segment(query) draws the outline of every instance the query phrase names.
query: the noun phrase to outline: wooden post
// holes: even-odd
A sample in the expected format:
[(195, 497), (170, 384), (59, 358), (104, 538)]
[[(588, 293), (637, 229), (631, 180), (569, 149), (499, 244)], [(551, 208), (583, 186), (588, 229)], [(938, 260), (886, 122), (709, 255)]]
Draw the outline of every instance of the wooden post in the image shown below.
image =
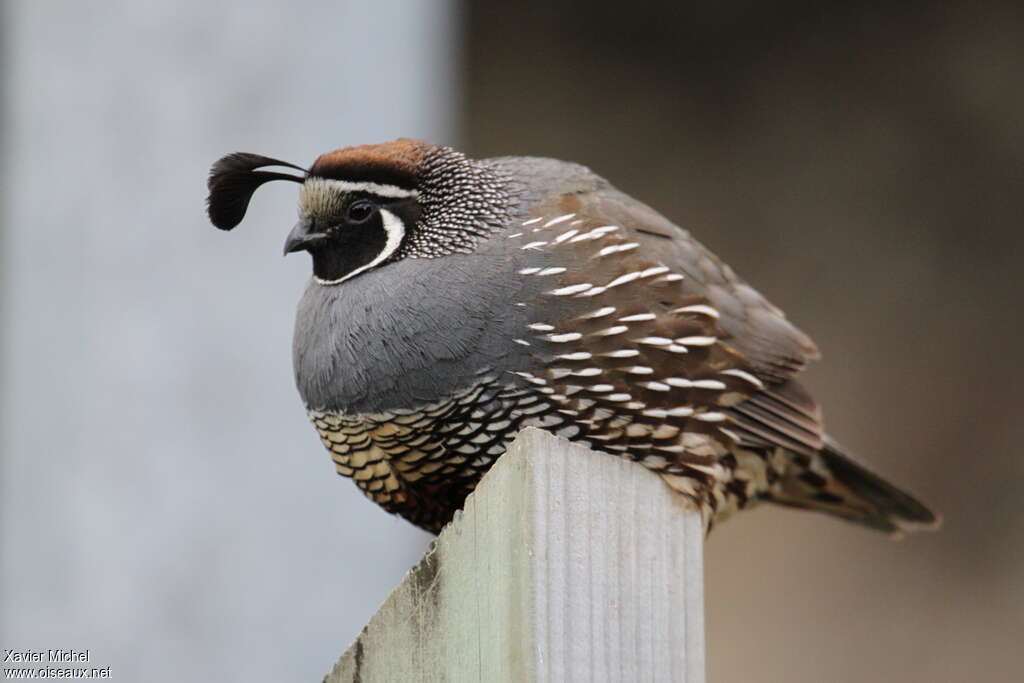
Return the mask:
[(325, 678), (325, 683), (375, 682), (668, 681), (703, 683), (705, 675), (703, 612), (703, 532), (699, 512), (683, 503), (657, 476), (636, 463), (592, 451), (535, 429), (524, 430), (468, 499), (464, 510), (443, 530), (431, 550), (408, 574)]

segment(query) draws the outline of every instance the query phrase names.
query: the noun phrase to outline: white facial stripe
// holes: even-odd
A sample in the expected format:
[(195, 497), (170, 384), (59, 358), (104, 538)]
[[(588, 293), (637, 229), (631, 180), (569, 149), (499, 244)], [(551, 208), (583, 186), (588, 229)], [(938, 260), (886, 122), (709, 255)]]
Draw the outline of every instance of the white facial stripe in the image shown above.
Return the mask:
[(389, 198), (400, 198), (417, 197), (419, 193), (415, 190), (411, 190), (392, 185), (369, 182), (356, 182), (331, 179), (311, 178), (306, 183), (322, 183), (329, 187), (345, 192), (362, 191)]
[(326, 216), (342, 210), (344, 194), (355, 191), (364, 191), (385, 198), (399, 198), (418, 197), (418, 192), (391, 185), (362, 182), (353, 182), (312, 177), (306, 179), (300, 189), (299, 214), (304, 217)]
[(315, 278), (319, 285), (335, 285), (345, 281), (380, 264), (391, 256), (399, 247), (405, 234), (405, 225), (399, 217), (385, 209), (379, 209), (382, 220), (383, 227), (387, 235), (386, 243), (380, 253), (370, 262), (358, 268), (335, 280), (324, 280), (320, 278)]

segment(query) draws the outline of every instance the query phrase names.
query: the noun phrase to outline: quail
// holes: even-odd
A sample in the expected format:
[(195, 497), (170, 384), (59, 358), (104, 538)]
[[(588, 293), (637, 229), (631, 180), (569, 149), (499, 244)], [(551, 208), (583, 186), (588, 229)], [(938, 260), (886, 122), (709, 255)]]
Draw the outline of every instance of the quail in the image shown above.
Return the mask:
[(382, 144), (342, 148), (319, 156), (309, 169), (247, 152), (227, 155), (213, 165), (209, 178), (208, 216), (217, 229), (230, 230), (242, 220), (255, 189), (271, 180), (299, 183), (299, 220), (286, 239), (284, 253), (306, 251), (312, 256), (312, 277), (298, 306), (293, 349), (295, 380), (306, 410), (337, 470), (380, 506), (431, 532), (439, 532), (520, 430), (531, 425), (648, 467), (701, 509), (707, 527), (761, 501), (825, 512), (888, 533), (937, 525), (937, 516), (916, 499), (874, 473), (825, 434), (819, 407), (794, 376), (819, 353), (814, 343), (769, 302), (687, 232), (581, 165), (544, 158), (520, 157), (473, 159), (448, 147), (403, 138)]

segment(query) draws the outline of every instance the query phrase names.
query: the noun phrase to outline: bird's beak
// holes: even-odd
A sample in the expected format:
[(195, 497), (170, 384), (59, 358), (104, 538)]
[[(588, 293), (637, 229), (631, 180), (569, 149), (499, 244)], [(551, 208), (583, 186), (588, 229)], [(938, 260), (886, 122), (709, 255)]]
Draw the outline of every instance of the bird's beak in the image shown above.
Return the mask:
[(318, 243), (326, 239), (326, 235), (322, 233), (313, 232), (313, 222), (307, 219), (303, 219), (296, 224), (289, 234), (284, 245), (284, 255), (290, 253), (303, 250), (308, 250)]

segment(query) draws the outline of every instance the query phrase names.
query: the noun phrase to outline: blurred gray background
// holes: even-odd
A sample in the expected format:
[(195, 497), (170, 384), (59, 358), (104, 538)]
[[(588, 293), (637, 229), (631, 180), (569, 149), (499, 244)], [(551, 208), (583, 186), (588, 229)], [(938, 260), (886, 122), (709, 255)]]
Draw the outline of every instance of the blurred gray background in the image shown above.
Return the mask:
[(826, 356), (807, 376), (838, 438), (944, 512), (943, 531), (896, 542), (814, 515), (767, 509), (743, 515), (715, 530), (706, 547), (709, 666), (713, 681), (1012, 681), (1021, 679), (1019, 646), (1024, 629), (1023, 401), (1024, 278), (1018, 263), (1024, 251), (1024, 13), (1015, 2), (812, 3), (524, 2), (104, 2), (9, 0), (4, 7), (0, 382), (0, 648), (91, 648), (95, 665), (111, 665), (116, 681), (318, 680), (430, 541), (428, 536), (381, 512), (337, 475), (304, 416), (289, 369), (292, 315), (309, 268), (304, 259), (279, 257), (294, 215), (294, 188), (270, 185), (259, 193), (245, 225), (230, 235), (212, 229), (202, 213), (208, 163), (230, 150), (254, 151), (305, 164), (327, 148), (409, 135), (457, 145), (473, 155), (536, 154), (580, 160), (694, 232), (813, 335)]

